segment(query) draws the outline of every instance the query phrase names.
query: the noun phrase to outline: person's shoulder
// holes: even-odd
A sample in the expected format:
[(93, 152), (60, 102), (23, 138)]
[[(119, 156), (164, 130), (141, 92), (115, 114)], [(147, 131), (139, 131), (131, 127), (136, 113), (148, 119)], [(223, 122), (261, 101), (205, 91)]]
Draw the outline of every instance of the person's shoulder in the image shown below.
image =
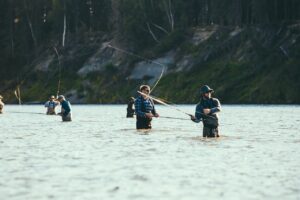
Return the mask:
[(214, 103), (220, 104), (220, 103), (219, 99), (215, 98), (211, 98)]
[(202, 107), (202, 106), (201, 102), (198, 102), (196, 106), (196, 108), (201, 107)]

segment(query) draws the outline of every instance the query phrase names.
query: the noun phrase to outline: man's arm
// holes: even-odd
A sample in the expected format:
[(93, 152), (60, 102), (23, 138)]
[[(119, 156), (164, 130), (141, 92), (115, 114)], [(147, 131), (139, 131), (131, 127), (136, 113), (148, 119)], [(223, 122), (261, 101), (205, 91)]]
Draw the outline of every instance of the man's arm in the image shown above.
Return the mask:
[(215, 114), (213, 113), (221, 112), (221, 105), (219, 100), (214, 98), (213, 101), (213, 102), (215, 106), (216, 107), (211, 108), (210, 110), (210, 114)]
[(47, 107), (49, 107), (49, 101), (47, 101), (44, 106)]
[(196, 107), (195, 116), (191, 116), (191, 120), (197, 123), (199, 123), (202, 119), (203, 112), (203, 108), (199, 103)]

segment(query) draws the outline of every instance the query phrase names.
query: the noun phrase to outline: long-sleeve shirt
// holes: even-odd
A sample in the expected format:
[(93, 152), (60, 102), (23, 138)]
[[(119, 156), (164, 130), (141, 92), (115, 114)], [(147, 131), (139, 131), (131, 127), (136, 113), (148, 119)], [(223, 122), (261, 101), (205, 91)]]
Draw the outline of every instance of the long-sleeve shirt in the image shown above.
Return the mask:
[(45, 107), (54, 109), (59, 103), (55, 101), (48, 101), (45, 103)]
[(69, 102), (69, 101), (64, 100), (65, 101), (62, 101), (61, 105), (62, 109), (62, 113), (65, 117), (66, 116), (71, 112), (71, 106)]
[(205, 115), (203, 111), (203, 109), (211, 109), (211, 112), (208, 114), (207, 115), (216, 117), (217, 118), (218, 118), (217, 113), (221, 111), (221, 105), (218, 99), (214, 98), (209, 98), (211, 99), (202, 98), (204, 99), (201, 99), (200, 103), (196, 105), (195, 118), (196, 118), (195, 122), (200, 122)]
[(156, 114), (156, 110), (155, 110), (153, 101), (150, 99), (145, 99), (141, 96), (140, 96), (135, 99), (135, 108), (136, 116), (139, 117), (145, 118), (147, 116), (144, 114), (148, 113), (152, 113), (154, 115)]

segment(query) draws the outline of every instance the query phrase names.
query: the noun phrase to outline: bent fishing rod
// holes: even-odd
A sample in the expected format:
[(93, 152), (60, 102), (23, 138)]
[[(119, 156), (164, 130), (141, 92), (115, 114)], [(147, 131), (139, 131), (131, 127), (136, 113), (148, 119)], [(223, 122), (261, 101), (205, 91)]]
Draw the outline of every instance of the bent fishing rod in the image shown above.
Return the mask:
[(158, 84), (162, 77), (165, 71), (166, 66), (163, 64), (159, 62), (151, 60), (142, 56), (136, 54), (125, 50), (117, 47), (115, 47), (109, 44), (105, 45), (108, 47), (116, 50), (131, 56), (136, 57), (142, 60), (152, 63), (162, 66), (162, 71), (158, 79), (150, 91), (149, 94), (153, 91)]
[(59, 75), (58, 80), (59, 78), (58, 83), (56, 97), (57, 99), (60, 91), (61, 81), (61, 66), (60, 57), (57, 49), (55, 48), (57, 47), (53, 47), (54, 50), (57, 56), (58, 61), (59, 65)]
[(156, 98), (152, 96), (139, 91), (137, 91), (138, 93), (147, 97), (161, 104), (171, 108), (180, 112), (191, 117), (192, 115), (193, 117), (193, 115), (186, 112), (180, 109), (173, 105), (170, 105), (164, 102), (163, 101)]

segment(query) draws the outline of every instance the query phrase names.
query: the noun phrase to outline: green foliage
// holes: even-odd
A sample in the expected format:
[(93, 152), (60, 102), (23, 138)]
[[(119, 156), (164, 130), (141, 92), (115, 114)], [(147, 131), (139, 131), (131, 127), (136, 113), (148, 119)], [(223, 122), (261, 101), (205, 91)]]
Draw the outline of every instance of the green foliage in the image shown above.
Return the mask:
[[(20, 1), (2, 0), (0, 4), (0, 74), (2, 90), (14, 90), (16, 85), (23, 81), (24, 100), (42, 100), (57, 90), (58, 74), (58, 60), (53, 61), (47, 74), (36, 72), (33, 66), (45, 56), (56, 55), (52, 47), (57, 47), (61, 58), (62, 76), (61, 80), (62, 84), (61, 93), (75, 88), (80, 90), (81, 95), (86, 92), (88, 96), (88, 102), (127, 102), (127, 96), (135, 95), (135, 85), (148, 80), (130, 81), (125, 79), (129, 72), (111, 63), (106, 66), (104, 72), (89, 74), (86, 79), (78, 77), (77, 72), (87, 60), (92, 55), (99, 49), (102, 42), (113, 41), (122, 45), (140, 55), (146, 54), (150, 58), (158, 57), (171, 50), (180, 50), (182, 55), (175, 55), (179, 58), (184, 55), (189, 55), (193, 60), (193, 68), (192, 72), (173, 73), (164, 77), (159, 85), (157, 92), (163, 97), (173, 99), (177, 102), (197, 102), (197, 90), (201, 84), (207, 83), (216, 89), (216, 95), (220, 95), (224, 102), (274, 102), (278, 103), (287, 102), (299, 102), (299, 85), (297, 81), (300, 51), (298, 40), (299, 31), (296, 27), (285, 30), (289, 24), (295, 24), (300, 18), (300, 0), (253, 0), (249, 1), (241, 0), (162, 0), (158, 1), (148, 0), (108, 0), (104, 1), (84, 0), (24, 0)], [(215, 35), (203, 44), (195, 46), (190, 39), (194, 27), (215, 27), (214, 25), (226, 26), (230, 30), (219, 35)], [(242, 38), (235, 40), (229, 37), (231, 27), (250, 27)], [(62, 48), (62, 42), (64, 27), (64, 17), (66, 17), (66, 45)], [(134, 58), (126, 58), (124, 63), (135, 65)], [(236, 54), (246, 55), (248, 59), (240, 60)], [(292, 38), (287, 43), (282, 42), (284, 37)], [(292, 88), (287, 92), (283, 89), (288, 85)], [(89, 81), (91, 85), (81, 83)], [(112, 94), (111, 90), (120, 91)]]

